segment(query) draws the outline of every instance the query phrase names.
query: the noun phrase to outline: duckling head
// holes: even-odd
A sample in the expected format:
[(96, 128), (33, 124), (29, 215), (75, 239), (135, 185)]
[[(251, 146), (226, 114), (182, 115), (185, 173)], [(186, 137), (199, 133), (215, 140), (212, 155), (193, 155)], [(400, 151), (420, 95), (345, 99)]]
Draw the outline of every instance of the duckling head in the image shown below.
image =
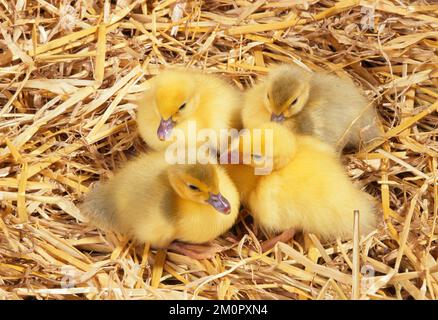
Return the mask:
[(294, 134), (290, 130), (283, 126), (273, 122), (262, 124), (259, 128), (245, 129), (243, 130), (239, 138), (239, 159), (240, 163), (246, 164), (260, 170), (261, 174), (267, 174), (262, 170), (265, 169), (278, 170), (284, 168), (291, 160), (294, 156), (296, 151), (296, 139)]
[(197, 107), (199, 98), (197, 92), (195, 79), (188, 74), (180, 70), (168, 70), (156, 76), (153, 86), (156, 109), (157, 112), (160, 117), (160, 122), (157, 131), (158, 138), (162, 141), (168, 140), (171, 135), (173, 128), (187, 120)]
[(221, 193), (219, 189), (219, 183), (217, 171), (214, 165), (208, 164), (204, 165), (198, 164), (191, 165), (187, 164), (179, 164), (171, 167), (168, 171), (168, 178), (172, 187), (181, 198), (196, 202), (198, 203), (210, 205), (219, 212), (223, 214), (229, 214), (231, 211), (231, 206), (229, 202)]
[(271, 121), (280, 123), (289, 118), (295, 115), (301, 111), (308, 101), (310, 88), (310, 74), (302, 69), (301, 68), (288, 65), (280, 65), (275, 67), (269, 72), (266, 84), (265, 106), (271, 115)]

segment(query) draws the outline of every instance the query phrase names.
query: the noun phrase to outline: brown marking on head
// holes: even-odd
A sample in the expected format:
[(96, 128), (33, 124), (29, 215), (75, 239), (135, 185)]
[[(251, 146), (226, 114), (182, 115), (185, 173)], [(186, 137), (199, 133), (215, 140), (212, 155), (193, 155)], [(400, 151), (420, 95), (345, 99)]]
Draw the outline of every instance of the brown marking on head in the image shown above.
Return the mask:
[(280, 115), (282, 114), (287, 118), (301, 111), (307, 102), (309, 94), (309, 84), (311, 76), (309, 73), (298, 67), (287, 65), (280, 65), (272, 68), (267, 79), (267, 89), (268, 111), (276, 115)]

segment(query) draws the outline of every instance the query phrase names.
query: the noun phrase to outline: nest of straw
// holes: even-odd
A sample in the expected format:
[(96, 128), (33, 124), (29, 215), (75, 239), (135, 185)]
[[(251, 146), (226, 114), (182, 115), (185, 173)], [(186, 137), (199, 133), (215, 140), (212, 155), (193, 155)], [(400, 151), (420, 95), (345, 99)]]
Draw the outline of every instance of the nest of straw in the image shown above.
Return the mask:
[[(434, 299), (438, 298), (437, 157), (437, 96), (438, 6), (431, 0), (370, 0), (231, 1), (174, 1), (119, 0), (115, 1), (0, 0), (0, 299), (205, 299), (345, 299), (361, 297), (365, 299)], [(353, 78), (375, 104), (386, 132), (384, 138), (356, 153), (342, 156), (349, 175), (379, 202), (381, 221), (378, 230), (357, 243), (348, 242), (321, 243), (315, 235), (306, 235), (287, 244), (282, 244), (265, 254), (260, 254), (260, 243), (266, 236), (261, 233), (255, 234), (250, 217), (242, 215), (233, 229), (214, 242), (224, 250), (211, 259), (198, 261), (170, 252), (152, 250), (147, 246), (140, 246), (117, 234), (103, 232), (88, 224), (77, 206), (92, 184), (111, 175), (113, 170), (146, 148), (136, 134), (134, 98), (148, 87), (148, 79), (167, 65), (187, 66), (223, 75), (242, 89), (251, 85), (257, 76), (265, 73), (269, 63), (299, 63), (313, 70), (325, 70), (341, 76)]]

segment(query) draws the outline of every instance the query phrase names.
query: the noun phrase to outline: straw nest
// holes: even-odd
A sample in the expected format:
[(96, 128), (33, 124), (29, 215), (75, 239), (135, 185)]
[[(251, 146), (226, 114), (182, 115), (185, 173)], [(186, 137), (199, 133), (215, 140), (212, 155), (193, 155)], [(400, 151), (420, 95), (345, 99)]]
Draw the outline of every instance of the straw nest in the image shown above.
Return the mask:
[[(110, 1), (0, 0), (0, 213), (0, 298), (75, 299), (157, 299), (173, 298), (244, 299), (345, 299), (361, 297), (367, 299), (434, 299), (438, 298), (437, 157), (437, 88), (438, 6), (431, 1), (385, 0), (378, 1), (352, 0), (249, 1), (245, 0), (191, 1), (136, 1), (126, 0)], [(255, 234), (249, 215), (243, 215), (232, 230), (214, 242), (223, 249), (211, 259), (198, 261), (170, 252), (150, 250), (116, 234), (104, 233), (88, 224), (77, 207), (83, 196), (94, 182), (111, 176), (113, 170), (146, 147), (136, 135), (134, 98), (148, 86), (148, 80), (164, 66), (181, 65), (221, 74), (244, 90), (274, 62), (298, 63), (313, 70), (322, 70), (353, 78), (375, 104), (385, 129), (385, 137), (358, 153), (342, 156), (349, 175), (379, 202), (381, 222), (378, 230), (358, 243), (348, 242), (321, 243), (315, 235), (305, 235), (287, 244), (281, 244), (266, 254), (260, 254), (260, 242), (266, 238), (261, 232)]]

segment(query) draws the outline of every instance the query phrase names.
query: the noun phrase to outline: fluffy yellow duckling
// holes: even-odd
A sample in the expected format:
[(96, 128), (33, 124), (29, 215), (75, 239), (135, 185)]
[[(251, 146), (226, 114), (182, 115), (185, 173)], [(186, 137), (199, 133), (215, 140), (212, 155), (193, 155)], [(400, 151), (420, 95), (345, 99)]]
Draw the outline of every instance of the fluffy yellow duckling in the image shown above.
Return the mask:
[(380, 129), (378, 125), (378, 119), (375, 109), (363, 95), (350, 79), (342, 79), (330, 74), (317, 72), (312, 74), (297, 66), (287, 65), (276, 65), (271, 68), (266, 78), (247, 91), (245, 95), (245, 101), (242, 116), (243, 125), (247, 128), (254, 128), (263, 123), (271, 121), (281, 123), (295, 132), (308, 135), (313, 135), (340, 150), (347, 146), (358, 148), (361, 142), (366, 143), (380, 135)]
[[(288, 235), (293, 235), (292, 229), (316, 234), (323, 239), (331, 240), (337, 237), (348, 239), (352, 237), (353, 227), (353, 210), (360, 210), (360, 225), (362, 234), (366, 234), (375, 228), (376, 220), (370, 196), (356, 188), (345, 173), (336, 153), (332, 147), (311, 136), (297, 136), (285, 127), (272, 122), (260, 126), (261, 132), (259, 140), (256, 134), (257, 129), (248, 130), (239, 137), (240, 163), (242, 163), (242, 157), (247, 157), (247, 164), (233, 165), (228, 165), (229, 172), (241, 193), (243, 203), (247, 206), (258, 224), (268, 230), (276, 232), (287, 231)], [(265, 175), (255, 175), (254, 169), (268, 167), (271, 163), (272, 173)], [(244, 145), (245, 140), (256, 144), (250, 147)], [(255, 149), (255, 145), (260, 145), (259, 150)]]
[(107, 230), (112, 230), (125, 234), (142, 243), (148, 243), (155, 248), (165, 248), (175, 240), (195, 244), (211, 241), (229, 229), (236, 220), (239, 210), (239, 197), (236, 187), (223, 168), (216, 165), (178, 165), (170, 165), (165, 162), (161, 152), (142, 155), (136, 159), (127, 163), (111, 180), (96, 187), (87, 195), (82, 208), (95, 224)]
[(140, 135), (149, 146), (157, 151), (165, 148), (172, 142), (171, 135), (175, 128), (182, 129), (186, 136), (189, 120), (196, 121), (196, 129), (209, 128), (216, 130), (241, 127), (240, 113), (242, 100), (241, 93), (234, 87), (215, 75), (186, 70), (167, 70), (154, 77), (151, 81), (151, 87), (138, 102), (137, 121)]

